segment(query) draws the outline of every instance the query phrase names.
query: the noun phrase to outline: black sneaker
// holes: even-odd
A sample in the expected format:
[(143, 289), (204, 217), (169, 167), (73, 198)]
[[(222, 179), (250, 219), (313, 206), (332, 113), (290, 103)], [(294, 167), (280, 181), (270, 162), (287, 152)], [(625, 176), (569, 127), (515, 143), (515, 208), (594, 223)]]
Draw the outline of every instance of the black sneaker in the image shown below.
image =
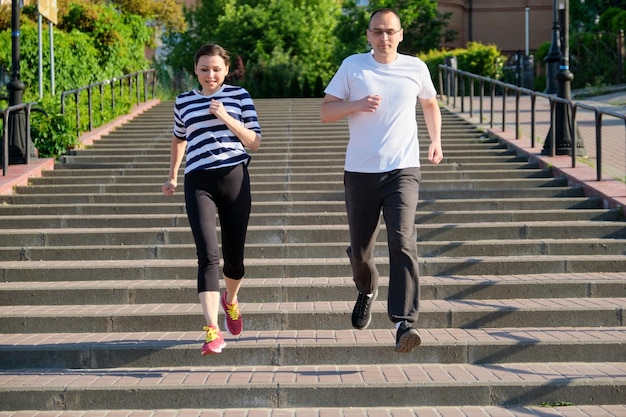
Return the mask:
[(401, 353), (408, 353), (421, 344), (421, 339), (419, 335), (417, 330), (411, 327), (410, 324), (405, 321), (403, 321), (397, 331), (396, 340), (395, 351)]
[(378, 290), (376, 289), (371, 297), (369, 297), (365, 294), (359, 292), (352, 314), (352, 324), (354, 328), (359, 329), (365, 329), (370, 325), (372, 317), (371, 312), (371, 303), (375, 300), (377, 296)]

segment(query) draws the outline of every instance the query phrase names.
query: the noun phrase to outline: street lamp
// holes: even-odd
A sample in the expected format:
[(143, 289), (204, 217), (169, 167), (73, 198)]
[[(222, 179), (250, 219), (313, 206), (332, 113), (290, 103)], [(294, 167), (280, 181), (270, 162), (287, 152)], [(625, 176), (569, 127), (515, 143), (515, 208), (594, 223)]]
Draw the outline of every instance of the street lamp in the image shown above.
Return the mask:
[[(571, 109), (568, 104), (557, 102), (555, 105), (555, 111), (554, 126), (551, 126), (544, 144), (542, 154), (547, 155), (572, 155), (573, 135), (576, 135), (576, 152), (579, 156), (585, 154), (583, 141), (577, 126), (572, 133), (571, 120), (572, 120)], [(559, 71), (555, 77), (557, 84), (557, 96), (571, 101), (571, 83), (574, 77), (569, 68), (569, 0), (560, 0), (559, 9), (562, 13), (561, 24), (563, 35), (559, 66)], [(552, 135), (555, 135), (555, 149), (552, 153)]]
[(547, 65), (547, 87), (545, 91), (546, 94), (556, 94), (557, 92), (556, 75), (558, 71), (558, 65), (561, 53), (560, 50), (560, 29), (558, 15), (558, 7), (557, 0), (553, 0), (553, 19), (551, 49), (544, 59)]
[[(21, 2), (17, 0), (12, 0), (12, 13), (11, 17), (12, 25), (12, 52), (11, 81), (7, 84), (7, 88), (9, 95), (9, 106), (19, 105), (23, 103), (23, 94), (25, 89), (25, 85), (20, 78), (20, 16)], [(8, 121), (9, 153), (9, 164), (24, 164), (28, 162), (27, 148), (33, 150), (33, 146), (27, 146), (26, 117), (24, 109), (10, 112)]]

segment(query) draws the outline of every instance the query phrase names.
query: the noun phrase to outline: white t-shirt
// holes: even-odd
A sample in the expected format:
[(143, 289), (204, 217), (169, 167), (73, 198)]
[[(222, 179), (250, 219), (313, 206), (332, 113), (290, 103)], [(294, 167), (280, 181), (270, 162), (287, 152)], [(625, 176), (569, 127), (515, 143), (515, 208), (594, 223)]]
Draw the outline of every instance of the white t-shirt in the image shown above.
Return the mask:
[(370, 52), (350, 56), (345, 59), (325, 90), (326, 94), (348, 101), (358, 100), (368, 95), (378, 95), (383, 98), (379, 107), (374, 113), (358, 112), (348, 116), (350, 137), (346, 153), (345, 170), (350, 172), (371, 173), (388, 172), (397, 169), (420, 166), (416, 116), (417, 97), (427, 99), (435, 96), (436, 92), (428, 68), (424, 62), (416, 57), (399, 54), (397, 59), (389, 64), (378, 63)]

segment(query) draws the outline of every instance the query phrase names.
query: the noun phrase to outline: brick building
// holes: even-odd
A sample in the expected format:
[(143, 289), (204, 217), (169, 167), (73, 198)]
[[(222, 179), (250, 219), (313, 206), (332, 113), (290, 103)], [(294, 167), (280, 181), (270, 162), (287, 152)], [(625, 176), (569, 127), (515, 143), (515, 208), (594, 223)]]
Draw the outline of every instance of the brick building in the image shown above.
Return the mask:
[[(528, 45), (531, 53), (543, 43), (551, 41), (553, 21), (553, 0), (438, 0), (438, 8), (441, 13), (451, 12), (450, 27), (460, 34), (455, 42), (446, 46), (451, 47), (463, 47), (470, 41), (475, 41), (487, 44), (495, 44), (505, 55), (525, 50), (526, 44), (526, 23), (528, 15)], [(525, 13), (528, 6), (529, 12)]]

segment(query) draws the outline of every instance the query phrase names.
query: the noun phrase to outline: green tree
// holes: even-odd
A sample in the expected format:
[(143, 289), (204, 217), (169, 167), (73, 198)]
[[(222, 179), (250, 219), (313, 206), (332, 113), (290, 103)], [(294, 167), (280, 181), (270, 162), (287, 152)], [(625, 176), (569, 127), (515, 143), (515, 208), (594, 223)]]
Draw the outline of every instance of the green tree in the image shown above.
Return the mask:
[[(145, 47), (152, 40), (153, 30), (142, 17), (120, 11), (107, 4), (82, 0), (59, 1), (59, 24), (53, 27), (54, 35), (55, 70), (55, 97), (50, 96), (50, 79), (46, 76), (51, 70), (49, 48), (42, 48), (42, 57), (44, 97), (39, 100), (38, 85), (39, 50), (36, 5), (25, 6), (20, 13), (20, 78), (26, 85), (23, 102), (39, 102), (37, 107), (45, 112), (34, 112), (31, 118), (33, 139), (42, 156), (57, 156), (76, 142), (77, 133), (88, 130), (87, 105), (87, 94), (81, 94), (78, 104), (72, 95), (65, 99), (65, 104), (69, 109), (64, 117), (61, 113), (60, 93), (87, 86), (94, 83), (146, 69), (149, 64), (144, 55)], [(133, 97), (122, 96), (117, 88), (114, 108), (95, 109), (93, 122), (102, 124), (127, 111), (133, 103)], [(0, 30), (0, 67), (11, 68), (11, 29)], [(95, 103), (112, 101), (112, 89), (101, 92), (94, 91)], [(77, 104), (81, 110), (80, 127), (73, 116)], [(47, 24), (43, 29), (42, 37), (46, 40), (49, 36)]]
[[(299, 80), (313, 82), (319, 74), (327, 80), (335, 70), (334, 54), (337, 42), (335, 31), (341, 11), (339, 4), (334, 0), (260, 0), (254, 1), (218, 0), (210, 2), (201, 2), (193, 9), (185, 12), (189, 29), (186, 33), (172, 34), (165, 39), (168, 50), (167, 62), (173, 68), (184, 69), (189, 73), (193, 73), (193, 57), (197, 49), (204, 43), (217, 42), (227, 49), (233, 57), (241, 57), (246, 69), (243, 84), (254, 94), (282, 96), (289, 88), (289, 82), (295, 75)], [(264, 77), (280, 77), (268, 80)]]
[(370, 0), (368, 7), (370, 12), (380, 8), (392, 8), (399, 13), (404, 31), (404, 40), (399, 46), (398, 50), (403, 53), (414, 55), (427, 52), (433, 49), (437, 49), (449, 42), (453, 41), (458, 36), (458, 32), (447, 28), (451, 13), (441, 14), (437, 8), (437, 2), (432, 0), (401, 0), (397, 1), (387, 0)]
[[(76, 30), (69, 33), (54, 29), (55, 51), (55, 78), (56, 90), (61, 92), (74, 89), (104, 79), (104, 71), (99, 68), (98, 51), (91, 41), (89, 35)], [(26, 21), (21, 25), (20, 54), (20, 77), (26, 86), (24, 101), (35, 101), (38, 97), (38, 38), (37, 27), (34, 22)], [(2, 31), (0, 35), (0, 64), (10, 69), (11, 61), (11, 31)], [(44, 74), (49, 74), (50, 69), (49, 48), (42, 48)], [(45, 89), (49, 91), (49, 77), (44, 77)], [(47, 28), (42, 36), (49, 37)]]
[(59, 29), (66, 32), (77, 31), (84, 34), (88, 34), (98, 52), (99, 66), (103, 71), (105, 79), (147, 68), (147, 62), (144, 57), (146, 46), (151, 43), (153, 36), (153, 29), (146, 26), (145, 19), (137, 15), (117, 12), (113, 7), (102, 4), (88, 4), (74, 3), (69, 5), (68, 10), (59, 23)]
[[(623, 11), (626, 11), (626, 0), (587, 0), (583, 1), (570, 1), (570, 23), (573, 32), (595, 31), (599, 29), (597, 21), (602, 19), (602, 15), (610, 9), (612, 8)], [(601, 30), (608, 30), (605, 28)]]
[(184, 1), (180, 0), (112, 0), (112, 2), (124, 13), (137, 15), (151, 22), (151, 25), (156, 27), (165, 32), (181, 32), (186, 29), (186, 25), (183, 12)]
[(334, 58), (335, 66), (338, 66), (344, 58), (352, 54), (365, 52), (368, 48), (368, 43), (366, 37), (366, 33), (369, 17), (369, 12), (364, 6), (358, 6), (354, 0), (349, 0), (344, 2), (342, 8), (343, 12), (339, 17), (339, 22), (336, 29), (335, 34), (339, 41), (335, 51)]

